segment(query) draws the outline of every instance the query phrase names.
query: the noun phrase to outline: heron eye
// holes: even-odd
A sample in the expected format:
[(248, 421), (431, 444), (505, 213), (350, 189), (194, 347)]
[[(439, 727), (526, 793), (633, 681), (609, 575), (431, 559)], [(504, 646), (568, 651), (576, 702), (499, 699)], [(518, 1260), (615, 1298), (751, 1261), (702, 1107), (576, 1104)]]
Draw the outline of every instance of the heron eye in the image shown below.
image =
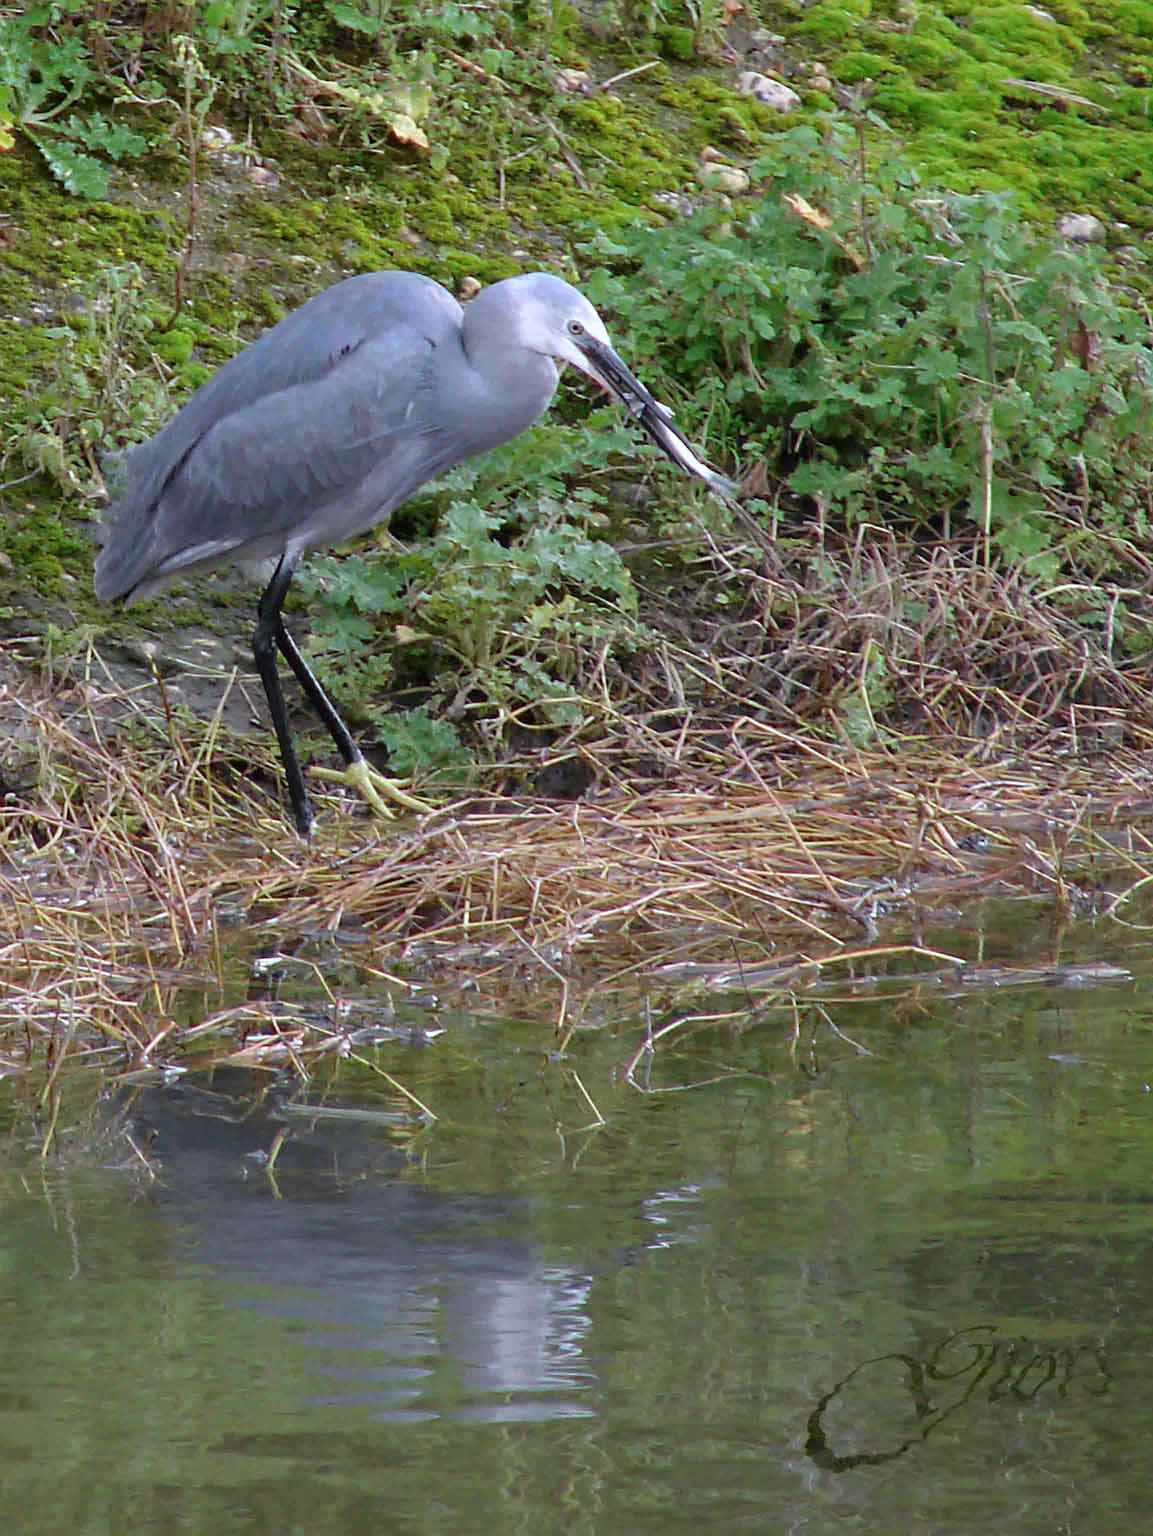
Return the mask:
[(567, 323), (567, 328), (570, 335), (575, 336), (581, 336), (585, 334), (585, 329), (582, 323), (577, 320), (573, 319)]

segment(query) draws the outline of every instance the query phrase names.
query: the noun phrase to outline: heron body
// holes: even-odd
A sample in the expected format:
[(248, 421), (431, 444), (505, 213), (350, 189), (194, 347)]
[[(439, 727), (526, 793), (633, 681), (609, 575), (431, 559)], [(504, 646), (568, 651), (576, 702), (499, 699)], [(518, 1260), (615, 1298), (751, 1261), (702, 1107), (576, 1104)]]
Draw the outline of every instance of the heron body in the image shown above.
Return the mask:
[(623, 402), (670, 457), (720, 490), (728, 485), (694, 455), (669, 418), (613, 351), (602, 321), (584, 295), (553, 275), (536, 272), (485, 288), (465, 309), (439, 283), (410, 272), (384, 272), (350, 277), (309, 300), (222, 366), (157, 435), (126, 453), (115, 472), (117, 498), (108, 510), (95, 572), (95, 594), (103, 601), (140, 599), (187, 572), (228, 563), (271, 574), (259, 606), (254, 651), (281, 749), (296, 826), (307, 837), (313, 818), (287, 722), (275, 661), (279, 649), (328, 728), (346, 764), (346, 776), (377, 803), (367, 780), (374, 775), (284, 627), (279, 611), (296, 565), (307, 550), (347, 540), (379, 523), (423, 485), (457, 464), (518, 436), (548, 408), (564, 362), (572, 363)]

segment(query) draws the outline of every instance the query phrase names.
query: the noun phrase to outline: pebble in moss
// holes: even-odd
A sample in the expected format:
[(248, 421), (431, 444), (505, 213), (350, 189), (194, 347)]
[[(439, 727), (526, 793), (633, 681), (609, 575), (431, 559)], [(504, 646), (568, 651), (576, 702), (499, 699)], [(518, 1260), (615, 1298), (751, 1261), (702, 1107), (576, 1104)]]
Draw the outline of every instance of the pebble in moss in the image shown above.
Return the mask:
[(733, 195), (739, 195), (748, 191), (750, 184), (749, 173), (742, 168), (721, 162), (703, 159), (698, 168), (697, 175), (701, 185), (708, 190)]
[(738, 78), (738, 89), (742, 94), (750, 96), (776, 112), (784, 114), (794, 111), (801, 105), (801, 97), (788, 86), (756, 71), (744, 71)]
[(1060, 216), (1056, 226), (1057, 232), (1062, 238), (1075, 243), (1097, 243), (1105, 238), (1105, 227), (1101, 220), (1090, 214), (1080, 213), (1067, 213)]
[(676, 215), (687, 218), (696, 211), (696, 205), (693, 199), (685, 194), (674, 191), (661, 190), (651, 195), (649, 202), (661, 208), (668, 210)]
[(260, 165), (248, 165), (245, 171), (245, 176), (248, 182), (258, 190), (267, 191), (275, 190), (280, 185), (280, 177), (277, 172), (266, 166)]

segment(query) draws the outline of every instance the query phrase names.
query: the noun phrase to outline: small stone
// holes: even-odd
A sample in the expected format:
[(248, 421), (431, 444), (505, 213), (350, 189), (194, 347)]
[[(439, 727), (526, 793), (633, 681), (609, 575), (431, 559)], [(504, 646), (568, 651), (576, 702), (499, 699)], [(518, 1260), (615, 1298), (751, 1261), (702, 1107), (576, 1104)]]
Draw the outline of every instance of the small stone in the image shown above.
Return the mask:
[(588, 90), (590, 83), (590, 76), (588, 71), (574, 68), (561, 68), (554, 77), (554, 83), (557, 89), (563, 93), (582, 93)]
[(695, 210), (693, 199), (684, 194), (673, 191), (659, 191), (651, 195), (650, 201), (656, 206), (667, 209), (682, 217), (689, 217)]
[(232, 146), (235, 137), (230, 130), (225, 127), (217, 125), (207, 125), (202, 132), (200, 142), (202, 149), (208, 153), (218, 153)]
[(246, 179), (256, 188), (262, 190), (273, 190), (279, 185), (280, 177), (276, 172), (268, 167), (260, 165), (249, 165), (245, 172)]
[(325, 114), (312, 101), (304, 100), (295, 106), (295, 119), (289, 126), (303, 137), (322, 140), (328, 137), (332, 130), (332, 126)]
[(743, 94), (748, 95), (770, 108), (780, 113), (787, 113), (796, 109), (800, 104), (800, 96), (788, 86), (756, 71), (745, 71), (738, 78), (738, 90)]
[(739, 195), (749, 190), (750, 178), (748, 172), (741, 168), (716, 162), (705, 162), (698, 169), (698, 178), (703, 186), (709, 190), (735, 195)]
[(1074, 243), (1094, 243), (1102, 241), (1105, 236), (1105, 225), (1093, 215), (1081, 213), (1066, 213), (1058, 219), (1056, 227), (1059, 236)]

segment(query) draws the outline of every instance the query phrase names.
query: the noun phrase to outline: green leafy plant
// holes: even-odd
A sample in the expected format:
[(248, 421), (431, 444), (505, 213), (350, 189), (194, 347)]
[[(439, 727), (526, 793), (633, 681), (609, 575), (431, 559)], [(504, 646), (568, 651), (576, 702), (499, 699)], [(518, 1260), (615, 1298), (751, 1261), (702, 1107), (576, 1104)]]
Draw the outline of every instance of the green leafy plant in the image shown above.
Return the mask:
[(402, 42), (410, 46), (431, 38), (460, 41), (489, 40), (495, 36), (499, 18), (497, 13), (476, 6), (451, 3), (429, 5), (417, 0), (323, 0), (324, 9), (335, 25), (371, 38), (390, 52)]
[(1096, 251), (1047, 242), (1022, 223), (1006, 195), (965, 196), (923, 188), (912, 168), (890, 153), (864, 171), (857, 127), (841, 118), (782, 134), (754, 168), (762, 196), (734, 209), (709, 208), (682, 223), (593, 242), (614, 264), (588, 284), (591, 295), (627, 318), (634, 350), (671, 394), (683, 394), (732, 455), (831, 527), (871, 522), (952, 536), (967, 521), (976, 523), (984, 557), (1026, 562), (1036, 575), (1051, 577), (1074, 550), (1081, 569), (1108, 569), (1118, 542), (1144, 535), (1153, 516), (1153, 478), (1146, 449), (1153, 426), (1153, 354), (1143, 317), (1107, 279)]
[(147, 305), (148, 287), (140, 268), (132, 263), (105, 267), (77, 298), (78, 307), (72, 322), (48, 328), (44, 333), (55, 341), (52, 370), (35, 393), (6, 416), (12, 447), (26, 467), (43, 472), (65, 487), (88, 497), (101, 485), (100, 461), (110, 447), (141, 440), (157, 431), (174, 409), (166, 373), (151, 345), (153, 324)]
[[(273, 0), (208, 0), (201, 6), (196, 31), (201, 42), (218, 54), (241, 57), (255, 50), (264, 30), (276, 24), (283, 9)], [(190, 18), (183, 23), (187, 26), (192, 22)]]
[(626, 565), (605, 534), (602, 494), (587, 486), (565, 490), (565, 475), (575, 461), (602, 468), (630, 441), (626, 432), (549, 427), (450, 474), (437, 494), (412, 505), (408, 516), (436, 516), (434, 531), (372, 555), (325, 556), (314, 559), (300, 577), (314, 623), (310, 651), (342, 704), (376, 729), (398, 771), (460, 769), (479, 733), (498, 743), (509, 726), (547, 732), (578, 722), (586, 712), (585, 685), (594, 659), (613, 649), (636, 647), (646, 634), (635, 618), (636, 594)]
[(121, 123), (115, 123), (99, 112), (80, 113), (70, 111), (88, 91), (94, 79), (87, 48), (79, 36), (52, 37), (37, 30), (51, 19), (54, 7), (33, 4), (21, 16), (0, 18), (0, 150), (10, 148), (17, 131), (36, 145), (54, 175), (69, 192), (88, 197), (106, 196), (108, 183), (107, 162), (141, 154), (148, 146), (143, 136)]
[[(95, 8), (79, 0), (33, 0), (18, 17), (0, 17), (0, 152), (12, 146), (18, 133), (36, 144), (54, 174), (71, 193), (89, 197), (107, 196), (110, 164), (147, 151), (146, 136), (116, 117), (124, 105), (179, 117), (185, 58), (193, 52), (202, 66), (199, 96), (271, 118), (307, 102), (345, 138), (376, 148), (380, 138), (422, 150), (433, 148), (425, 124), (437, 108), (453, 111), (453, 84), (465, 66), (480, 75), (545, 83), (541, 66), (523, 49), (510, 47), (512, 21), (504, 6), (430, 5), (418, 0), (326, 0), (309, 7), (272, 0), (204, 0), (196, 6), (108, 3)], [(455, 50), (465, 50), (472, 56), (465, 65)]]

